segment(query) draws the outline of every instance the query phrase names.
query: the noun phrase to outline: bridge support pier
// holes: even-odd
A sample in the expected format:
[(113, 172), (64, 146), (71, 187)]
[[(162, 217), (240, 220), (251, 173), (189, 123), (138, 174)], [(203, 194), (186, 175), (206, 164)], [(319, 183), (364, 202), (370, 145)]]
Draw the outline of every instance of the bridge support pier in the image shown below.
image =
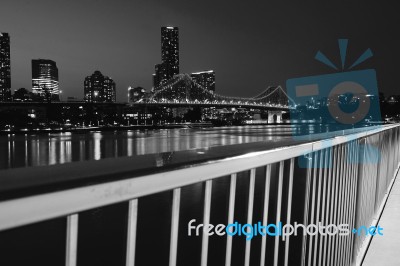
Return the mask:
[(282, 117), (283, 111), (268, 111), (268, 123), (282, 123)]

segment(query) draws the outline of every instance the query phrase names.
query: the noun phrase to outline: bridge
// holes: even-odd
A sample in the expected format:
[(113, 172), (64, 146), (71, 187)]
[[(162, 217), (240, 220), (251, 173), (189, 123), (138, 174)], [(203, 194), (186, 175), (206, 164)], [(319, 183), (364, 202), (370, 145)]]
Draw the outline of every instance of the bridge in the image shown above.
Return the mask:
[(225, 96), (211, 91), (199, 84), (187, 74), (174, 75), (172, 79), (155, 88), (152, 94), (147, 98), (142, 99), (130, 105), (133, 106), (155, 107), (157, 106), (178, 107), (192, 107), (194, 106), (208, 108), (206, 107), (225, 108), (248, 108), (260, 110), (266, 110), (268, 113), (268, 122), (283, 121), (282, 114), (291, 109), (295, 108), (296, 104), (286, 93), (281, 86), (270, 86), (257, 95), (249, 98)]
[[(400, 166), (400, 125), (392, 125), (327, 133), (316, 135), (308, 140), (292, 140), (266, 147), (266, 143), (242, 144), (235, 152), (227, 146), (148, 156), (114, 158), (42, 167), (20, 168), (0, 171), (0, 233), (3, 238), (5, 233), (34, 230), (41, 239), (46, 233), (54, 235), (55, 243), (45, 243), (37, 251), (47, 255), (51, 246), (64, 241), (58, 260), (69, 266), (84, 264), (85, 254), (89, 254), (89, 262), (108, 255), (95, 249), (102, 244), (110, 249), (121, 246), (123, 251), (110, 261), (115, 265), (246, 265), (362, 265), (372, 238), (372, 234), (309, 234), (287, 235), (284, 241), (278, 236), (257, 235), (245, 241), (244, 236), (215, 235), (211, 236), (201, 229), (198, 236), (188, 236), (188, 225), (194, 217), (194, 226), (201, 222), (207, 229), (213, 224), (253, 224), (259, 221), (263, 224), (292, 224), (296, 222), (308, 226), (320, 223), (325, 227), (330, 224), (348, 224), (350, 229), (378, 225)], [(87, 224), (88, 212), (98, 216), (100, 208), (118, 208), (123, 214), (106, 218), (108, 210), (99, 217), (110, 220), (116, 229), (125, 228), (122, 238), (115, 242), (101, 238), (88, 237), (87, 231), (94, 230), (97, 225)], [(25, 256), (20, 249), (14, 251), (11, 244), (3, 247), (1, 259), (10, 254)], [(375, 154), (376, 149), (368, 148), (373, 146), (379, 149), (379, 156)], [(64, 228), (61, 232), (54, 233), (55, 228)], [(41, 266), (46, 258), (40, 258)], [(107, 231), (113, 228), (100, 227)]]
[(153, 93), (147, 98), (134, 103), (135, 105), (146, 104), (160, 104), (172, 106), (185, 106), (220, 107), (245, 107), (261, 109), (278, 110), (288, 110), (295, 107), (295, 103), (286, 93), (281, 86), (270, 86), (256, 96), (248, 98), (226, 96), (215, 93), (205, 88), (192, 79), (189, 74), (180, 74), (175, 76), (170, 80), (160, 86), (155, 88)]

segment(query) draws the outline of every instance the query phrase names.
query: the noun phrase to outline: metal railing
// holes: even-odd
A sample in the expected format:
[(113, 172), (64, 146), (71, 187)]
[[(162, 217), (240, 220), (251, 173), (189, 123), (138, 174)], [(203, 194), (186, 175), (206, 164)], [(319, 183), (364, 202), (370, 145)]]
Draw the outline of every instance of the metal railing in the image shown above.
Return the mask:
[[(178, 265), (178, 261), (181, 188), (193, 184), (204, 183), (203, 225), (210, 224), (213, 183), (216, 179), (230, 175), (228, 205), (227, 224), (233, 223), (235, 219), (236, 192), (242, 188), (237, 186), (237, 178), (250, 178), (247, 194), (247, 224), (253, 224), (254, 216), (256, 177), (265, 179), (263, 188), (264, 194), (261, 211), (262, 223), (266, 224), (273, 219), (277, 224), (282, 221), (287, 224), (298, 222), (307, 225), (320, 223), (325, 226), (329, 224), (349, 224), (351, 228), (376, 225), (399, 167), (400, 126), (392, 125), (324, 140), (259, 152), (255, 152), (220, 160), (197, 164), (190, 167), (132, 178), (1, 201), (0, 206), (0, 231), (61, 217), (67, 217), (66, 230), (66, 266), (73, 266), (77, 264), (79, 214), (84, 211), (121, 202), (129, 202), (126, 253), (126, 266), (135, 265), (138, 225), (138, 211), (142, 197), (169, 190), (173, 191), (169, 249), (169, 266)], [(279, 237), (261, 236), (261, 244), (252, 246), (252, 240), (246, 241), (242, 265), (266, 265), (267, 261), (272, 265), (361, 265), (372, 236), (350, 234), (345, 236), (316, 234), (308, 236), (304, 235), (288, 237), (284, 243)], [(208, 255), (209, 248), (209, 238), (207, 234), (201, 234), (201, 265), (212, 264)], [(225, 236), (226, 240), (225, 257), (225, 265), (232, 265), (232, 244), (235, 237)], [(253, 248), (260, 248), (260, 257), (255, 258), (251, 256)], [(380, 159), (378, 163), (367, 161), (375, 156), (378, 149)], [(267, 249), (267, 239), (272, 240), (273, 249)], [(298, 164), (305, 161), (307, 167), (301, 169)], [(247, 170), (249, 175), (237, 175)], [(259, 169), (264, 169), (262, 176), (258, 173)], [(290, 244), (296, 239), (296, 247)]]

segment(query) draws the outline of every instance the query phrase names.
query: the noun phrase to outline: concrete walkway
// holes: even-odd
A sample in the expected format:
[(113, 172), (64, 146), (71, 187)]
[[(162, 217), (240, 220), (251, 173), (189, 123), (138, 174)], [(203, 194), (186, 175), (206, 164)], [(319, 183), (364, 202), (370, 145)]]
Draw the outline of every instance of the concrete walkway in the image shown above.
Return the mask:
[(397, 177), (385, 207), (381, 218), (379, 224), (383, 229), (383, 236), (374, 236), (366, 255), (363, 266), (400, 266), (400, 178), (398, 175)]

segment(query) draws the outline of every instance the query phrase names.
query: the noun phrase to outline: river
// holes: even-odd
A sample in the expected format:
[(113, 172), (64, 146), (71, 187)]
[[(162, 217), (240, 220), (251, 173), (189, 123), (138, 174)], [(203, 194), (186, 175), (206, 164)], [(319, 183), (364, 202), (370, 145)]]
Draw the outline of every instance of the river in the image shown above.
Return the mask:
[(173, 129), (145, 130), (103, 131), (94, 131), (83, 133), (64, 132), (59, 133), (18, 134), (0, 135), (0, 169), (59, 164), (87, 160), (99, 160), (104, 158), (141, 155), (209, 147), (223, 145), (229, 145), (263, 141), (274, 142), (291, 137), (293, 133), (297, 133), (302, 130), (308, 133), (322, 130), (314, 126), (298, 127), (294, 128), (289, 125), (264, 125), (260, 126), (249, 126), (206, 128), (193, 129), (189, 128)]

